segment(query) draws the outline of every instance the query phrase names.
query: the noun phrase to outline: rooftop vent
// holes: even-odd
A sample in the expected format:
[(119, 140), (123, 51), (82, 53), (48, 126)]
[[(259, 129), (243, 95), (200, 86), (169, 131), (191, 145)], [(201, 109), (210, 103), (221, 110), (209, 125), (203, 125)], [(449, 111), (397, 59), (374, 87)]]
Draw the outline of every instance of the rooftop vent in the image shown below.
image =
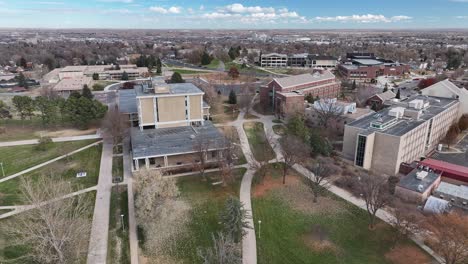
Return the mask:
[(424, 188), (424, 186), (422, 185), (418, 185), (418, 187), (417, 187), (419, 192), (422, 192)]
[(192, 140), (196, 138), (196, 136), (192, 134), (191, 136), (190, 134), (190, 139), (192, 139)]
[(169, 93), (169, 87), (165, 86), (158, 86), (157, 88), (156, 86), (154, 90), (155, 94), (160, 94)]
[(416, 174), (416, 178), (419, 180), (423, 180), (426, 176), (427, 178), (428, 173), (427, 171), (418, 171)]

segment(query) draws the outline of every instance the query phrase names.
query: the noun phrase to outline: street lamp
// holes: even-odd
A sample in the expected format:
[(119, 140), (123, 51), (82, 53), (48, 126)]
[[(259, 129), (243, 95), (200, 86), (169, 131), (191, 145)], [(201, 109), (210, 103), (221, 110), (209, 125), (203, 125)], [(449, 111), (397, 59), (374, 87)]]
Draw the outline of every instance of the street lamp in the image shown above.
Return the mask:
[(259, 228), (259, 240), (261, 237), (261, 220), (258, 220)]
[(2, 172), (3, 177), (5, 177), (4, 169), (3, 166), (3, 162), (0, 162), (0, 165)]
[(125, 231), (124, 220), (124, 214), (119, 215), (121, 216), (121, 223), (123, 231)]

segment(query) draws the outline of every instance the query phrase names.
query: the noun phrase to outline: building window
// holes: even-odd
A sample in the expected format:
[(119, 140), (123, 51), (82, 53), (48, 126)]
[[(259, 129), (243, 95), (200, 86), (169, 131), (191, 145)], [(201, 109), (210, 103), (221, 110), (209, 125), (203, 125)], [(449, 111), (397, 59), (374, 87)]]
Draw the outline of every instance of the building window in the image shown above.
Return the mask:
[(359, 135), (358, 138), (356, 154), (356, 158), (355, 163), (357, 166), (363, 167), (364, 160), (365, 156), (366, 140), (367, 139), (365, 136)]

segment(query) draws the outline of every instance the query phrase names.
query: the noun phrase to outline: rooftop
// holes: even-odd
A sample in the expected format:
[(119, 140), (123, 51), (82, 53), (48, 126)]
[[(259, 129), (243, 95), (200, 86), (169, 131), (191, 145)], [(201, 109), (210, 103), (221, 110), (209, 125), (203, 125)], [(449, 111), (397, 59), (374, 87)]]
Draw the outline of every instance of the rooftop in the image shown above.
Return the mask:
[[(404, 101), (398, 102), (391, 102), (391, 106), (376, 113), (372, 114), (350, 123), (347, 125), (371, 132), (377, 132), (390, 135), (401, 136), (407, 133), (420, 125), (430, 119), (444, 111), (449, 107), (457, 103), (459, 101), (455, 99), (431, 97), (420, 95), (416, 95)], [(418, 119), (411, 118), (407, 117), (403, 118), (397, 118), (389, 113), (393, 108), (402, 107), (408, 110), (415, 111), (415, 109), (409, 107), (409, 102), (417, 99), (422, 100), (426, 103), (429, 102), (429, 105), (422, 109)], [(377, 123), (375, 122), (385, 123), (389, 122), (395, 120), (396, 122), (384, 128), (380, 129), (371, 127), (371, 123)]]
[(151, 87), (143, 85), (139, 85), (135, 87), (135, 92), (136, 90), (137, 97), (144, 96), (170, 95), (181, 94), (203, 94), (203, 91), (198, 88), (198, 87), (191, 83), (184, 83), (162, 84), (153, 82), (153, 86)]
[(451, 196), (460, 198), (466, 200), (468, 200), (468, 186), (458, 185), (451, 184), (446, 182), (441, 182), (439, 186), (437, 187), (436, 192), (446, 194)]
[(185, 153), (193, 153), (197, 138), (202, 137), (209, 139), (210, 149), (214, 149), (221, 148), (225, 138), (217, 128), (209, 121), (205, 121), (204, 126), (190, 126), (167, 128), (163, 128), (144, 130), (142, 131), (137, 128), (132, 128), (131, 133), (131, 137), (133, 156), (134, 158), (155, 157), (169, 155), (167, 156)]
[(368, 66), (380, 65), (384, 63), (383, 62), (379, 60), (375, 59), (353, 59), (353, 62), (359, 64), (359, 65)]
[[(422, 170), (417, 168), (413, 170), (409, 173), (409, 174), (401, 178), (398, 184), (400, 187), (416, 192), (420, 193), (424, 193), (441, 175), (430, 170), (428, 171)], [(421, 179), (418, 179), (418, 175), (425, 176)]]
[(303, 85), (329, 79), (333, 79), (336, 77), (329, 71), (325, 71), (322, 73), (317, 72), (313, 74), (309, 73), (291, 76), (286, 77), (282, 78), (275, 78), (274, 81), (276, 81), (283, 89), (286, 88), (293, 87), (301, 85)]
[(119, 101), (119, 109), (121, 113), (137, 113), (138, 111), (135, 89), (129, 89), (127, 90), (120, 90), (118, 91)]
[(93, 78), (89, 77), (81, 76), (83, 77), (78, 77), (67, 79), (63, 79), (55, 85), (53, 89), (57, 91), (80, 91), (82, 90), (84, 85), (88, 85), (89, 86)]

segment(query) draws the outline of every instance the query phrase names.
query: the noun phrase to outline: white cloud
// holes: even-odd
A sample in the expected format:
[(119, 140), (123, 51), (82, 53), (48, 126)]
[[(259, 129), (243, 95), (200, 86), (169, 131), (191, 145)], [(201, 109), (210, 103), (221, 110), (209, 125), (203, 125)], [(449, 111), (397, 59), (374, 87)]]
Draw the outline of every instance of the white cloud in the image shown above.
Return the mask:
[(193, 8), (188, 8), (187, 11), (189, 14), (194, 14), (194, 12)]
[(202, 5), (199, 7), (199, 11), (200, 9), (201, 11), (205, 9), (204, 5)]
[(468, 16), (457, 16), (454, 18), (461, 19), (468, 19)]
[(315, 17), (314, 20), (320, 22), (346, 22), (367, 23), (387, 23), (394, 22), (411, 20), (413, 18), (412, 17), (401, 15), (389, 17), (382, 15), (367, 14), (365, 15), (355, 15), (345, 16), (323, 17)]
[(181, 12), (181, 7), (171, 6), (173, 7), (167, 8), (166, 8), (158, 6), (154, 6), (149, 8), (150, 11), (162, 14), (180, 14)]
[(107, 9), (109, 10), (105, 10), (101, 13), (108, 14), (130, 14), (134, 12), (128, 9)]
[(38, 2), (38, 4), (47, 5), (62, 5), (66, 4), (64, 2), (48, 1), (41, 1), (43, 2)]
[(250, 6), (245, 6), (238, 3), (233, 4), (218, 8), (214, 12), (206, 13), (202, 15), (203, 18), (214, 19), (230, 19), (237, 22), (238, 21), (242, 23), (287, 23), (293, 20), (293, 22), (304, 22), (308, 20), (305, 17), (301, 16), (296, 12), (290, 11), (286, 8), (276, 9), (272, 7)]

